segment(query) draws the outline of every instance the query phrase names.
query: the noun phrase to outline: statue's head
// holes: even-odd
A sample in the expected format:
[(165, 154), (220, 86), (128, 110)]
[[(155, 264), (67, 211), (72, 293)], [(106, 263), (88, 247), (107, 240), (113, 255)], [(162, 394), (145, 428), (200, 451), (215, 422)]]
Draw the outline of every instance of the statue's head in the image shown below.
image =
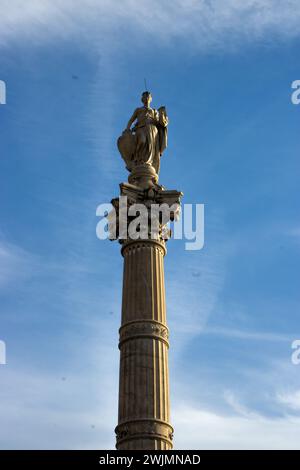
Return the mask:
[(152, 96), (150, 92), (148, 91), (144, 91), (142, 94), (141, 99), (142, 103), (146, 106), (150, 106), (150, 104), (152, 100)]

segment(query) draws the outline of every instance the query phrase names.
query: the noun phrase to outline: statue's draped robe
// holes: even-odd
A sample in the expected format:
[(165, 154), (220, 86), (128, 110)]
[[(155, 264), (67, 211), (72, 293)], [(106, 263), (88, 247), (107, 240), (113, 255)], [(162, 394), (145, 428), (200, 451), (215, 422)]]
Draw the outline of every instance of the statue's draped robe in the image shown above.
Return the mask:
[(137, 123), (134, 129), (136, 137), (136, 146), (134, 159), (137, 165), (145, 163), (153, 165), (156, 171), (159, 163), (160, 153), (160, 148), (159, 133), (157, 127), (158, 117), (158, 113), (155, 109), (139, 108), (137, 116)]
[(129, 131), (125, 132), (118, 140), (118, 147), (125, 161), (129, 172), (135, 166), (143, 164), (148, 164), (153, 166), (157, 174), (159, 173), (160, 163), (160, 157), (167, 145), (167, 127), (168, 120), (165, 113), (165, 108), (160, 108), (159, 112), (154, 109), (145, 107), (141, 107), (136, 109), (129, 122), (137, 121), (133, 129), (133, 134)]

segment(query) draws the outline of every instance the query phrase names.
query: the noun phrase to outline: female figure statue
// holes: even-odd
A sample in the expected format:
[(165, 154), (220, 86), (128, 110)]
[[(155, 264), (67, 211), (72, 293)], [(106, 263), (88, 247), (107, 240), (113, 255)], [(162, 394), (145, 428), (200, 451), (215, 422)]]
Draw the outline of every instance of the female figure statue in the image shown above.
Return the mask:
[[(128, 122), (127, 127), (118, 141), (118, 146), (121, 154), (125, 161), (129, 171), (136, 166), (144, 164), (153, 166), (157, 174), (159, 173), (160, 163), (160, 157), (167, 145), (167, 130), (168, 120), (165, 107), (162, 107), (157, 110), (150, 108), (152, 97), (150, 92), (144, 91), (141, 99), (143, 106), (136, 109)], [(132, 123), (135, 123), (134, 127), (131, 130)]]

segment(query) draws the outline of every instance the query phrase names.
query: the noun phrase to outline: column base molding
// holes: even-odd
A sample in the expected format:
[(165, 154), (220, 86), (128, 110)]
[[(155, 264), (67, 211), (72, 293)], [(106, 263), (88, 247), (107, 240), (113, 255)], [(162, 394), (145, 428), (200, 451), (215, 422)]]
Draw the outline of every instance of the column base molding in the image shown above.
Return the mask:
[[(158, 442), (163, 441), (162, 447), (158, 444), (158, 448), (164, 448), (173, 449), (173, 427), (168, 423), (164, 421), (155, 419), (145, 418), (147, 419), (139, 419), (121, 422), (115, 429), (117, 440), (116, 448), (121, 450), (126, 442), (134, 440), (135, 441), (153, 440)], [(138, 449), (138, 445), (133, 448)]]

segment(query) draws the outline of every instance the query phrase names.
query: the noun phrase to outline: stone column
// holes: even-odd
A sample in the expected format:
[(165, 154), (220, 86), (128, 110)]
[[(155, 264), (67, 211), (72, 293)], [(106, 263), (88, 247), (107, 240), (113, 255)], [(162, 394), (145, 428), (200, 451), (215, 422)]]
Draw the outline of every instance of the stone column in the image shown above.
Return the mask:
[[(172, 449), (173, 429), (170, 422), (169, 383), (168, 363), (169, 333), (166, 320), (166, 310), (164, 272), (164, 257), (166, 253), (166, 239), (170, 233), (166, 225), (166, 221), (176, 219), (176, 212), (180, 207), (181, 192), (166, 190), (152, 180), (153, 176), (142, 167), (131, 174), (130, 182), (120, 184), (121, 196), (126, 196), (125, 216), (127, 229), (132, 219), (130, 208), (134, 204), (144, 204), (148, 215), (148, 237), (134, 239), (122, 236), (121, 222), (125, 220), (119, 197), (111, 200), (115, 210), (110, 218), (109, 231), (116, 234), (110, 238), (118, 239), (122, 245), (121, 253), (124, 259), (122, 313), (119, 342), (120, 354), (119, 405), (118, 424), (115, 431), (117, 437), (116, 448), (122, 450), (167, 450)], [(167, 218), (155, 215), (158, 229), (154, 234), (149, 228), (153, 219), (152, 204), (159, 205), (163, 204), (171, 210)]]
[(172, 443), (173, 429), (170, 423), (169, 384), (168, 363), (169, 334), (166, 322), (166, 311), (164, 277), (164, 256), (166, 252), (165, 242), (150, 240), (126, 242), (121, 249), (124, 259), (123, 296), (122, 305), (122, 320), (119, 345), (120, 353), (119, 423), (116, 429), (117, 439), (117, 449), (159, 449), (163, 450), (172, 449)]

